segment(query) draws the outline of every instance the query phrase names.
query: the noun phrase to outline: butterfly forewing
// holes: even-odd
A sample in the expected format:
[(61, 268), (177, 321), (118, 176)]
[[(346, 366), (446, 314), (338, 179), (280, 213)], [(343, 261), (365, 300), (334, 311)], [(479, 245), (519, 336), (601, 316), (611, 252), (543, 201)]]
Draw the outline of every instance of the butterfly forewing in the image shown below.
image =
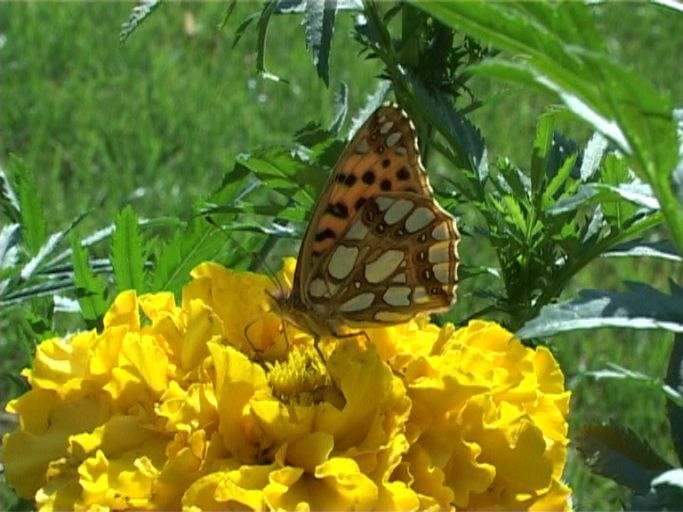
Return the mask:
[(432, 195), (425, 171), (420, 162), (414, 127), (404, 112), (394, 106), (385, 105), (375, 111), (352, 139), (338, 161), (316, 206), (302, 245), (307, 250), (299, 256), (306, 258), (302, 263), (308, 265), (307, 259), (314, 260), (330, 248), (367, 199), (383, 192), (394, 191), (407, 191), (424, 195)]

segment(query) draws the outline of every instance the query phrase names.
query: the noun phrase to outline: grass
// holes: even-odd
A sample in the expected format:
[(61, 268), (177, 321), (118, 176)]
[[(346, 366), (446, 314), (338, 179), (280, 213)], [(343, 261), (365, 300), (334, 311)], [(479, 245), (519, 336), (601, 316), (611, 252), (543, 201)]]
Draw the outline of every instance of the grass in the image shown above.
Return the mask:
[[(351, 109), (357, 108), (376, 83), (377, 63), (358, 58), (358, 48), (346, 35), (352, 29), (351, 18), (341, 13), (333, 50), (330, 89), (325, 88), (315, 75), (298, 17), (278, 17), (271, 26), (266, 58), (268, 70), (290, 81), (286, 84), (256, 78), (254, 34), (251, 30), (234, 50), (231, 46), (236, 24), (260, 6), (241, 2), (226, 27), (218, 27), (226, 5), (215, 3), (166, 3), (121, 47), (117, 40), (119, 25), (129, 14), (131, 3), (2, 3), (0, 7), (0, 34), (7, 38), (0, 48), (2, 63), (0, 161), (5, 168), (8, 155), (14, 153), (23, 160), (38, 182), (51, 230), (60, 229), (83, 211), (91, 211), (81, 227), (83, 234), (107, 224), (122, 206), (131, 202), (140, 216), (189, 215), (192, 205), (218, 185), (238, 153), (262, 146), (289, 142), (294, 130), (311, 121), (325, 122), (331, 119), (334, 90), (342, 81), (350, 85)], [(568, 334), (552, 341), (574, 394), (570, 419), (573, 433), (588, 420), (619, 419), (647, 439), (673, 463), (673, 451), (667, 440), (663, 398), (633, 385), (577, 379), (581, 370), (602, 368), (608, 361), (653, 375), (663, 375), (671, 339), (664, 333), (603, 330)], [(678, 20), (665, 9), (629, 4), (594, 6), (602, 34), (609, 34), (609, 50), (661, 88), (670, 91), (676, 105), (683, 102), (677, 58), (683, 37), (674, 25)], [(476, 81), (473, 87), (486, 103), (473, 117), (486, 137), (493, 155), (507, 155), (524, 167), (529, 160), (535, 119), (549, 100), (523, 91), (505, 90), (501, 84)], [(639, 279), (665, 290), (668, 277), (681, 281), (678, 266), (644, 260), (604, 260), (579, 274), (569, 294), (582, 287), (617, 289), (623, 279)], [(576, 509), (616, 509), (627, 495), (613, 483), (590, 474), (573, 452), (565, 475), (575, 490)], [(7, 332), (0, 342), (0, 353), (25, 359), (32, 348), (13, 345)], [(581, 125), (567, 122), (567, 132), (583, 141), (590, 135)], [(189, 35), (182, 21), (191, 13), (197, 30)], [(481, 251), (462, 246), (466, 261)], [(465, 301), (455, 311), (467, 314)], [(0, 395), (0, 404), (11, 397)], [(493, 93), (497, 100), (485, 101)]]

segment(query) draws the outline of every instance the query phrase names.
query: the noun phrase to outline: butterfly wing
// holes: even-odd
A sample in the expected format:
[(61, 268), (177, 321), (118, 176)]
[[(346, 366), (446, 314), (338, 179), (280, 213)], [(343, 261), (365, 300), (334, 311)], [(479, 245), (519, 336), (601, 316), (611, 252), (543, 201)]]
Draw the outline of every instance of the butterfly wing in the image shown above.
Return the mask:
[(317, 266), (315, 275), (308, 283), (308, 295), (312, 308), (322, 314), (349, 322), (376, 323), (398, 323), (409, 319), (419, 312), (433, 312), (448, 309), (455, 297), (458, 259), (457, 246), (459, 237), (454, 219), (437, 204), (432, 197), (408, 192), (380, 193), (367, 200), (356, 217)]
[(411, 192), (418, 195), (432, 197), (433, 193), (428, 181), (426, 173), (421, 163), (414, 126), (403, 110), (394, 105), (386, 104), (377, 109), (357, 132), (337, 162), (315, 209), (302, 243), (294, 278), (292, 294), (305, 305), (309, 305), (309, 287), (322, 263), (341, 236), (348, 228), (352, 219), (356, 218), (368, 200), (382, 193), (395, 192)]

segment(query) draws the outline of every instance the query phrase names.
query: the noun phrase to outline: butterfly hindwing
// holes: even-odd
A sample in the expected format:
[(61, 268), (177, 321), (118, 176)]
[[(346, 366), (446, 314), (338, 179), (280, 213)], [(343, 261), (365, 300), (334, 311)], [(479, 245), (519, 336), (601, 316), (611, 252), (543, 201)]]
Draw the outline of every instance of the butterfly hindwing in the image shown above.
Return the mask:
[(432, 198), (408, 192), (381, 193), (369, 199), (329, 253), (320, 264), (320, 272), (306, 282), (308, 298), (321, 312), (329, 307), (328, 315), (338, 312), (350, 322), (393, 323), (407, 320), (420, 311), (440, 311), (448, 308), (453, 301), (457, 280), (457, 247), (458, 233), (452, 217), (435, 203)]

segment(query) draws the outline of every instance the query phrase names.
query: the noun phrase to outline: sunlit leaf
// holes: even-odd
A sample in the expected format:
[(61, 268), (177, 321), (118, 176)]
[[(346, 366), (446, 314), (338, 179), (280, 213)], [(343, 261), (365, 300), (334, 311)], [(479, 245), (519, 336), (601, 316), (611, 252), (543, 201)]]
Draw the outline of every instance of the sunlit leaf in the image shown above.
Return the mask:
[(538, 316), (524, 325), (516, 334), (521, 338), (542, 338), (569, 331), (580, 329), (593, 329), (603, 327), (622, 327), (634, 329), (663, 329), (679, 333), (683, 331), (683, 310), (682, 306), (683, 294), (679, 288), (672, 284), (672, 295), (667, 295), (643, 283), (627, 282), (628, 292), (610, 292), (598, 290), (581, 290), (579, 298), (562, 303), (544, 306)]
[(127, 21), (122, 24), (120, 33), (119, 34), (119, 39), (121, 43), (125, 42), (128, 38), (139, 26), (160, 4), (162, 0), (138, 0), (138, 3), (132, 10)]
[(329, 60), (331, 44), (334, 29), (337, 4), (337, 0), (317, 0), (315, 1), (307, 1), (303, 21), (306, 33), (306, 43), (313, 56), (313, 61), (319, 76), (327, 86), (329, 83)]
[(116, 216), (115, 229), (112, 237), (111, 258), (116, 286), (119, 291), (134, 289), (141, 293), (145, 291), (144, 268), (144, 258), (141, 234), (138, 227), (138, 220), (131, 206), (127, 206)]

